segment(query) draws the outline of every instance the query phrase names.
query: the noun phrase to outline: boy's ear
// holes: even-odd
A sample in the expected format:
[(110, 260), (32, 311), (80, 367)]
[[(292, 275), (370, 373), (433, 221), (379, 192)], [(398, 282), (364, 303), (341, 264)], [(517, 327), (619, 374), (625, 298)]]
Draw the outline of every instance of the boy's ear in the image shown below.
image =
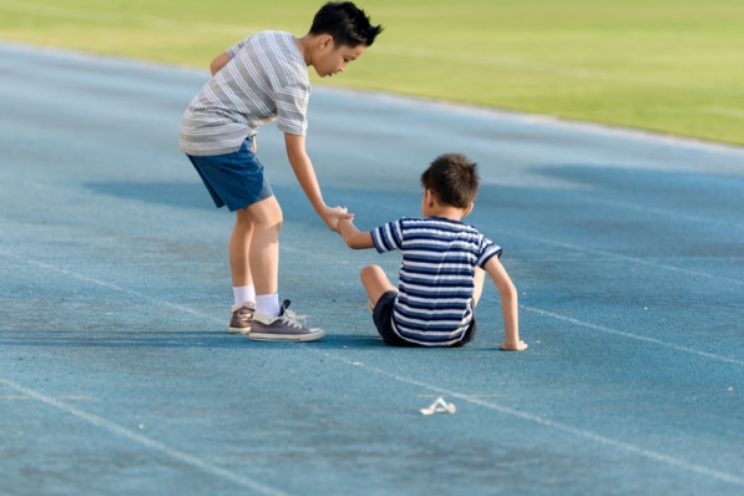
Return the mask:
[(334, 42), (333, 37), (329, 34), (322, 34), (318, 36), (317, 45), (321, 50), (326, 49), (329, 47), (333, 48)]
[(472, 211), (474, 207), (474, 202), (471, 202), (468, 207), (463, 210), (463, 214), (462, 216), (463, 218), (468, 216)]
[(424, 200), (425, 204), (431, 208), (435, 207), (435, 203), (436, 199), (431, 189), (425, 189), (424, 192)]

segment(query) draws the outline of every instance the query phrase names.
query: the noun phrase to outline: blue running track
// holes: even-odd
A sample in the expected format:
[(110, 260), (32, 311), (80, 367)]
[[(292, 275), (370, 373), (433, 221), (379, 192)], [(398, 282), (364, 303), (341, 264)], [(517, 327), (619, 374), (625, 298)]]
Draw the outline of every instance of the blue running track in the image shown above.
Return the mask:
[[(309, 146), (327, 203), (348, 206), (363, 230), (420, 210), (419, 174), (438, 153), (461, 151), (480, 163), (483, 186), (470, 221), (504, 248), (503, 261), (520, 292), (522, 338), (531, 346), (524, 354), (497, 351), (503, 335), (497, 291), (488, 287), (478, 313), (480, 331), (473, 345), (453, 350), (390, 349), (382, 345), (373, 328), (357, 273), (364, 264), (380, 263), (394, 276), (399, 262), (397, 255), (350, 251), (312, 212), (286, 162), (280, 133), (272, 126), (259, 133), (258, 150), (284, 211), (279, 295), (328, 333), (322, 341), (305, 344), (258, 343), (226, 333), (232, 297), (226, 255), (233, 216), (215, 209), (177, 143), (180, 114), (208, 77), (206, 72), (0, 44), (0, 494), (8, 495), (426, 495), (743, 495), (744, 487), (744, 149), (528, 116), (359, 92), (316, 87), (311, 104)], [(423, 416), (418, 412), (440, 397), (456, 405), (457, 413)]]

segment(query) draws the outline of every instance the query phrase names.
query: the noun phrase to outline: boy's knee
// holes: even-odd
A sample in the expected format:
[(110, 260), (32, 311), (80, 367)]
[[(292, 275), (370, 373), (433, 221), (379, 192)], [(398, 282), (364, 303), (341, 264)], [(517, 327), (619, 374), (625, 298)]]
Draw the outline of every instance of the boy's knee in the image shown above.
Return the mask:
[(251, 232), (253, 229), (253, 222), (251, 218), (246, 209), (236, 211), (236, 219), (235, 226), (236, 230), (239, 230), (245, 232)]
[(360, 272), (360, 275), (364, 276), (364, 274), (370, 272), (374, 267), (374, 265), (369, 265), (363, 267)]
[(255, 229), (261, 231), (276, 230), (280, 230), (283, 224), (283, 213), (279, 205), (273, 199), (254, 204), (243, 210), (244, 216), (242, 216), (251, 223)]
[(364, 280), (372, 276), (380, 270), (379, 266), (375, 265), (369, 265), (364, 267), (363, 267), (360, 272), (360, 277)]
[(273, 230), (279, 230), (282, 228), (283, 224), (283, 219), (280, 215), (278, 218), (272, 218), (261, 224), (263, 228)]

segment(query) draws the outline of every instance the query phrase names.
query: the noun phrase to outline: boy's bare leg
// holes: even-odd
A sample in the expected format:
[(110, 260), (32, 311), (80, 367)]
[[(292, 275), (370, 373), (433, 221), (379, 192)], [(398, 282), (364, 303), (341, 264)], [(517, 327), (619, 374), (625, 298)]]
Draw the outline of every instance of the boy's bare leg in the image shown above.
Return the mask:
[[(254, 283), (257, 295), (269, 295), (278, 293), (279, 238), (283, 217), (281, 208), (275, 197), (271, 196), (244, 209), (251, 222), (253, 230), (251, 235), (247, 259), (242, 259), (249, 264), (248, 274)], [(233, 278), (242, 276), (235, 269), (241, 269), (240, 262), (233, 270)]]
[(476, 307), (481, 297), (484, 285), (485, 277), (486, 274), (484, 270), (476, 266), (473, 281), (474, 285), (473, 302), (473, 308)]
[(245, 208), (236, 212), (236, 220), (230, 241), (229, 250), (229, 256), (233, 285), (234, 305), (232, 309), (233, 313), (228, 329), (230, 334), (246, 334), (250, 333), (255, 310), (255, 290), (249, 264), (249, 255), (254, 229), (252, 219)]
[(383, 294), (389, 291), (397, 291), (397, 289), (393, 286), (384, 272), (378, 265), (371, 265), (363, 268), (361, 272), (361, 278), (371, 304), (374, 306)]
[(233, 286), (236, 287), (249, 286), (253, 284), (252, 274), (250, 270), (249, 259), (250, 247), (252, 239), (253, 229), (253, 223), (246, 209), (241, 209), (236, 212), (236, 221), (230, 241), (229, 252), (229, 258), (231, 270)]

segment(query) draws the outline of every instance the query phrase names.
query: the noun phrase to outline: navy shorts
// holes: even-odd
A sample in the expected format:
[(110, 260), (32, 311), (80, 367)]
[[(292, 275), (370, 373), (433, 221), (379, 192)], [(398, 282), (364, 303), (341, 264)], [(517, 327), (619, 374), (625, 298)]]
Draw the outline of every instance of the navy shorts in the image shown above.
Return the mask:
[(249, 206), (274, 195), (270, 185), (264, 176), (264, 168), (252, 150), (252, 138), (247, 138), (242, 144), (240, 149), (233, 153), (209, 156), (187, 156), (200, 176), (217, 207), (227, 206), (230, 211), (235, 211)]
[[(373, 320), (378, 332), (386, 344), (392, 346), (412, 347), (421, 346), (407, 341), (403, 339), (394, 332), (391, 321), (392, 321), (394, 305), (398, 292), (390, 290), (383, 294), (379, 299), (375, 306), (373, 313)], [(477, 331), (477, 325), (474, 315), (472, 321), (461, 341), (451, 346), (454, 347), (459, 347), (468, 343), (474, 339)]]

